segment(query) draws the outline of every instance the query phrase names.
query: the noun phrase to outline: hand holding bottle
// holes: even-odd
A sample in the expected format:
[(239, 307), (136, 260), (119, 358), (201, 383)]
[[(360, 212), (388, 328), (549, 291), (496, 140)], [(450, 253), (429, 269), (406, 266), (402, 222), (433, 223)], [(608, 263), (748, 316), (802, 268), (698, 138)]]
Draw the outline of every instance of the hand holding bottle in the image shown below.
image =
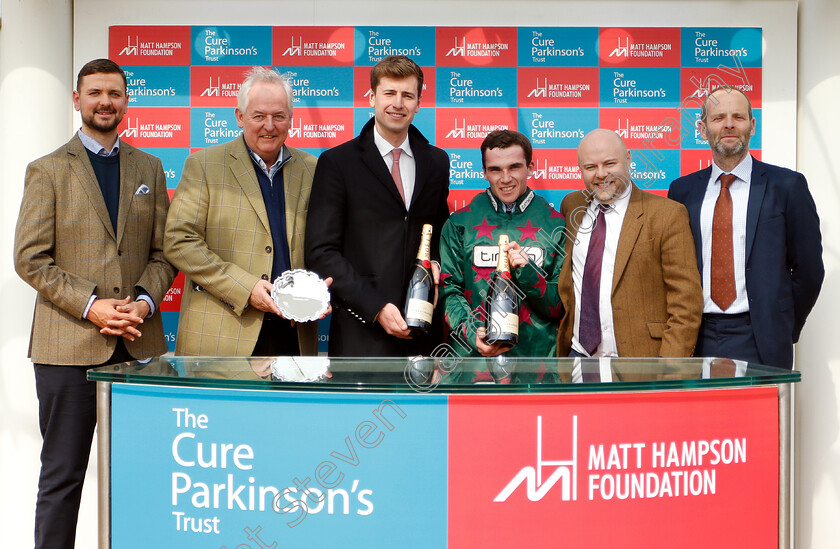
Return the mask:
[(512, 269), (524, 266), (529, 263), (529, 258), (524, 252), (522, 247), (517, 242), (513, 241), (505, 245), (503, 249), (507, 254), (510, 268)]
[(486, 334), (486, 327), (478, 327), (476, 334), (476, 340), (475, 342), (476, 348), (481, 355), (487, 357), (491, 357), (496, 356), (505, 352), (511, 348), (511, 346), (501, 342), (497, 343), (489, 344), (485, 342)]
[(388, 303), (380, 310), (375, 319), (389, 335), (405, 339), (411, 339), (411, 332), (398, 308), (393, 303)]

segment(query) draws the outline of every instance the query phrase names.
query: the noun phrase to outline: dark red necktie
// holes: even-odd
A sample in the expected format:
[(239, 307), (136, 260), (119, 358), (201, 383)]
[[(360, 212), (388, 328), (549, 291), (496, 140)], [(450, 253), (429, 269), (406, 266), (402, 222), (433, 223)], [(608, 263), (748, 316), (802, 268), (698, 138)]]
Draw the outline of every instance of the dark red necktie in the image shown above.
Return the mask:
[(729, 173), (719, 177), (721, 185), (720, 193), (715, 205), (712, 229), (712, 247), (710, 271), (711, 277), (711, 287), (710, 294), (713, 301), (719, 306), (722, 311), (726, 311), (736, 298), (734, 271), (733, 231), (733, 206), (729, 187), (737, 177)]
[(581, 293), (581, 303), (579, 329), (579, 341), (588, 354), (592, 355), (597, 349), (601, 341), (600, 300), (600, 287), (606, 232), (606, 226), (604, 213), (610, 208), (606, 205), (598, 204), (599, 212), (591, 233), (584, 270)]

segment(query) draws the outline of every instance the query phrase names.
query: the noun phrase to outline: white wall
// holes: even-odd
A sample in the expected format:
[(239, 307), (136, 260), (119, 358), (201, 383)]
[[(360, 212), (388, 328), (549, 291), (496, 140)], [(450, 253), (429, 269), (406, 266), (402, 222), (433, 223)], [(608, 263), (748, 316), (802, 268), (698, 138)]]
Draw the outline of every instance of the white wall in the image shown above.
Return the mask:
[[(72, 4), (59, 0), (40, 0), (36, 2), (4, 2), (0, 32), (0, 194), (0, 297), (5, 312), (0, 317), (0, 547), (32, 547), (40, 445), (33, 368), (26, 356), (35, 293), (15, 275), (12, 260), (13, 234), (22, 195), (24, 171), (28, 161), (50, 152), (66, 141), (72, 133), (71, 99), (72, 59)], [(95, 530), (95, 491), (90, 489), (86, 495), (83, 530)], [(83, 547), (96, 547), (92, 534), (86, 534)]]
[(840, 155), (840, 108), (837, 103), (840, 96), (840, 33), (840, 3), (835, 0), (801, 0), (799, 11), (799, 64), (797, 134), (797, 166), (808, 178), (821, 220), (826, 276), (820, 298), (807, 323), (797, 350), (797, 368), (803, 372), (803, 381), (798, 388), (796, 412), (798, 441), (796, 498), (799, 503), (796, 515), (799, 542), (795, 547), (840, 549), (840, 428), (840, 404), (837, 399), (840, 382), (840, 351), (838, 345), (838, 309), (840, 302), (840, 167), (837, 160)]
[[(106, 3), (94, 0), (37, 0), (4, 3), (0, 31), (0, 232), (0, 293), (6, 313), (0, 320), (0, 547), (25, 547), (31, 545), (40, 442), (32, 368), (25, 354), (35, 294), (13, 273), (11, 245), (26, 163), (65, 142), (80, 122), (71, 110), (70, 93), (75, 73), (86, 60), (107, 55), (107, 26), (135, 24), (367, 25), (626, 26), (763, 26), (765, 35), (763, 159), (800, 170), (808, 177), (822, 220), (827, 276), (822, 296), (805, 329), (797, 354), (797, 366), (804, 374), (797, 395), (797, 548), (840, 548), (840, 420), (837, 386), (840, 375), (840, 353), (830, 344), (837, 339), (832, 324), (840, 299), (835, 283), (840, 273), (840, 225), (837, 214), (840, 171), (830, 152), (840, 150), (840, 138), (832, 131), (840, 122), (835, 98), (840, 96), (840, 65), (834, 56), (840, 49), (840, 7), (836, 0), (800, 0), (799, 5), (799, 48), (791, 41), (797, 6), (790, 0), (771, 0), (762, 2), (702, 1), (595, 2), (467, 0), (382, 1), (311, 0), (238, 2), (189, 0), (116, 0)], [(90, 467), (76, 547), (96, 547), (95, 466)]]

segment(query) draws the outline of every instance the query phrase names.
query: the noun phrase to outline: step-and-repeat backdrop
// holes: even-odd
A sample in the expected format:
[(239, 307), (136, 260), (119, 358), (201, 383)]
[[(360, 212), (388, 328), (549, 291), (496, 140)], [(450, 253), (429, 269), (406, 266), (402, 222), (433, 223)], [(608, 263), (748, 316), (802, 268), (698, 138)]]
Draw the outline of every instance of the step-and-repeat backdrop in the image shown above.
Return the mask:
[[(386, 55), (409, 55), (424, 68), (425, 84), (415, 124), (432, 143), (448, 151), (450, 158), (450, 208), (460, 208), (487, 186), (481, 170), (480, 143), (487, 133), (496, 129), (517, 129), (533, 142), (536, 171), (529, 185), (557, 208), (566, 192), (582, 188), (576, 156), (576, 145), (587, 132), (600, 126), (617, 131), (632, 152), (631, 175), (639, 186), (663, 195), (674, 178), (706, 167), (712, 159), (708, 146), (696, 129), (702, 99), (710, 89), (725, 83), (743, 90), (751, 100), (758, 127), (751, 143), (752, 153), (760, 159), (762, 115), (762, 32), (761, 28), (713, 27), (616, 28), (612, 27), (392, 27), (370, 26), (319, 27), (237, 26), (112, 26), (109, 30), (109, 57), (126, 68), (131, 106), (121, 125), (120, 138), (162, 158), (171, 195), (177, 185), (187, 155), (199, 149), (234, 139), (240, 134), (234, 115), (237, 93), (245, 72), (253, 65), (270, 66), (290, 75), (295, 92), (293, 125), (287, 144), (315, 154), (353, 138), (374, 113), (369, 105), (369, 69)], [(161, 307), (169, 348), (174, 349), (183, 278), (180, 274)], [(326, 350), (326, 333), (321, 336), (322, 350)]]

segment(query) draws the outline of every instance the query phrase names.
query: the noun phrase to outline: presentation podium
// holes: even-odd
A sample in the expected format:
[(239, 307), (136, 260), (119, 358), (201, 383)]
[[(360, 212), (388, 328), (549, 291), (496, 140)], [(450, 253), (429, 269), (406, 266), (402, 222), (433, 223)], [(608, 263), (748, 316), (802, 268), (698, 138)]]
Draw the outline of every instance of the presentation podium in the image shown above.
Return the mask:
[(800, 380), (800, 373), (724, 359), (468, 359), (442, 358), (382, 359), (162, 357), (144, 364), (135, 362), (91, 369), (87, 376), (98, 385), (100, 548), (122, 549), (156, 547), (235, 549), (303, 547), (425, 548), (625, 548), (792, 547), (792, 385)]

